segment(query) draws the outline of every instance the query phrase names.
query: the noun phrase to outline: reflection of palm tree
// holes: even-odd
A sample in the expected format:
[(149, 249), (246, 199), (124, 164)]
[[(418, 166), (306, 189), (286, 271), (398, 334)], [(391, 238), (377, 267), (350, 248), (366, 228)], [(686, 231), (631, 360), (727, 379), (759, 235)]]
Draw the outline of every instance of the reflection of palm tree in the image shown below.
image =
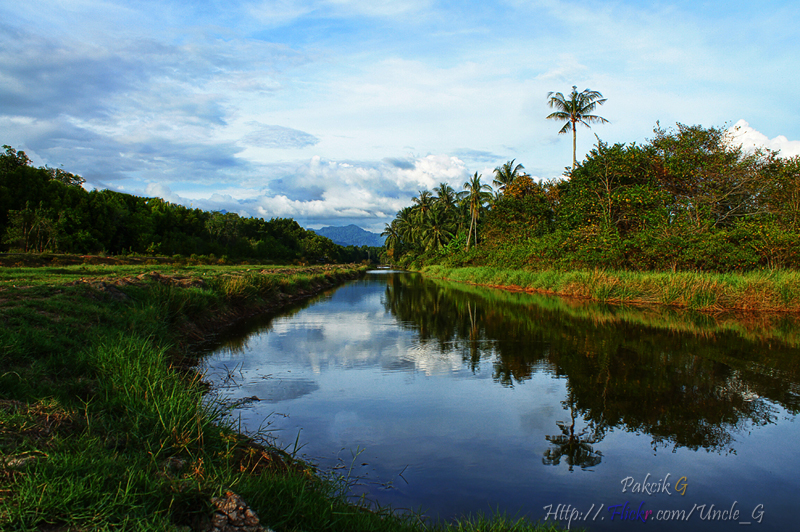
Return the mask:
[(568, 397), (571, 421), (568, 426), (566, 422), (558, 421), (557, 425), (562, 433), (558, 435), (548, 436), (544, 438), (554, 446), (545, 451), (542, 461), (544, 465), (559, 465), (564, 456), (571, 472), (576, 465), (584, 469), (600, 464), (602, 459), (602, 453), (593, 449), (591, 445), (600, 442), (604, 435), (597, 426), (590, 434), (588, 426), (576, 434), (575, 429), (575, 401), (571, 390)]
[(479, 336), (479, 330), (477, 316), (477, 305), (473, 311), (470, 301), (467, 301), (467, 307), (470, 323), (470, 327), (468, 335), (469, 339), (470, 363), (470, 368), (474, 373), (477, 369), (480, 361)]

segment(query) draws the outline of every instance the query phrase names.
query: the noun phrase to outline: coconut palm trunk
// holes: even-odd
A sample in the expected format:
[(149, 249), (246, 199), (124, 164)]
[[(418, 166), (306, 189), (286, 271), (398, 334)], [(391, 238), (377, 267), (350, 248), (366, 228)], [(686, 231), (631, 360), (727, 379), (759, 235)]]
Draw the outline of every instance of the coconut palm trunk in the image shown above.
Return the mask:
[(466, 244), (466, 249), (468, 252), (473, 232), (476, 246), (478, 241), (477, 234), (477, 221), (484, 204), (491, 199), (491, 187), (480, 182), (481, 177), (476, 171), (474, 175), (469, 181), (464, 183), (464, 190), (461, 194), (462, 199), (468, 203), (471, 221)]

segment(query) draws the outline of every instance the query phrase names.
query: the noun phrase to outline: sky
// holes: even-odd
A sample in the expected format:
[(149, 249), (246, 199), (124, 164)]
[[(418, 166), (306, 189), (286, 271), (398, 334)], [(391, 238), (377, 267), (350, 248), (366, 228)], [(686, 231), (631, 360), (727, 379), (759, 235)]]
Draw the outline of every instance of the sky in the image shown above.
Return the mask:
[(512, 159), (537, 179), (559, 178), (572, 161), (572, 135), (557, 135), (562, 124), (548, 119), (547, 92), (596, 89), (608, 100), (595, 112), (610, 122), (578, 130), (578, 160), (597, 142), (647, 142), (657, 122), (671, 128), (677, 123), (729, 128), (743, 144), (781, 150), (783, 156), (800, 155), (800, 112), (797, 107), (800, 78), (800, 4), (795, 0), (678, 2), (597, 1), (279, 0), (274, 1), (0, 0), (0, 143), (25, 151), (37, 166), (61, 167), (86, 178), (86, 187), (159, 197), (188, 206), (263, 218), (290, 217), (308, 228), (353, 224), (378, 233), (413, 196), (446, 182), (458, 190), (475, 171), (491, 184), (493, 169)]

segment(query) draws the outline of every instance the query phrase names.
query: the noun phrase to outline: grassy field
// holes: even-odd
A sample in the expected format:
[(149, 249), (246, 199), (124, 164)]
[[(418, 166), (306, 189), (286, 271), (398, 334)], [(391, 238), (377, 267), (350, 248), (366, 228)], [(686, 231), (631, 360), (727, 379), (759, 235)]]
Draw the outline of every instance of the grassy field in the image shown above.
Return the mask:
[(491, 286), (555, 294), (612, 303), (622, 303), (638, 305), (662, 305), (711, 312), (731, 310), (770, 312), (800, 312), (800, 272), (792, 271), (768, 270), (737, 274), (722, 274), (687, 272), (656, 273), (602, 270), (562, 271), (535, 271), (489, 267), (470, 267), (450, 268), (439, 266), (423, 267), (423, 273), (432, 277)]
[(249, 314), (275, 309), (358, 275), (361, 267), (288, 267), (145, 264), (82, 263), (33, 268), (23, 265), (0, 268), (0, 530), (198, 530), (209, 524), (217, 509), (211, 500), (235, 492), (259, 515), (262, 524), (276, 531), (312, 530), (557, 530), (553, 528), (497, 517), (426, 526), (418, 515), (404, 515), (349, 501), (349, 480), (322, 472), (274, 447), (266, 434), (240, 435), (228, 415), (229, 407), (204, 397), (205, 386), (191, 367), (193, 347), (210, 331)]

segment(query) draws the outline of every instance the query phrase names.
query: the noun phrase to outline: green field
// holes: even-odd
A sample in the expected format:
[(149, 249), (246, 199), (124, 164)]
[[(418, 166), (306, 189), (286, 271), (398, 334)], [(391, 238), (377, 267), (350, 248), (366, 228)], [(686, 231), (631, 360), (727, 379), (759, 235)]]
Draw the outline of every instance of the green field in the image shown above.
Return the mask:
[(275, 448), (268, 432), (242, 435), (228, 415), (231, 406), (210, 400), (204, 393), (206, 387), (192, 367), (194, 347), (210, 332), (249, 314), (275, 309), (359, 275), (363, 266), (292, 268), (249, 265), (213, 266), (75, 264), (45, 267), (5, 267), (0, 269), (0, 525), (3, 530), (197, 530), (208, 524), (216, 509), (211, 500), (231, 492), (240, 495), (260, 517), (262, 524), (276, 530), (552, 530), (556, 529), (495, 516), (446, 524), (424, 524), (418, 514), (399, 514), (348, 498), (350, 479), (331, 475), (295, 458), (288, 450)]

